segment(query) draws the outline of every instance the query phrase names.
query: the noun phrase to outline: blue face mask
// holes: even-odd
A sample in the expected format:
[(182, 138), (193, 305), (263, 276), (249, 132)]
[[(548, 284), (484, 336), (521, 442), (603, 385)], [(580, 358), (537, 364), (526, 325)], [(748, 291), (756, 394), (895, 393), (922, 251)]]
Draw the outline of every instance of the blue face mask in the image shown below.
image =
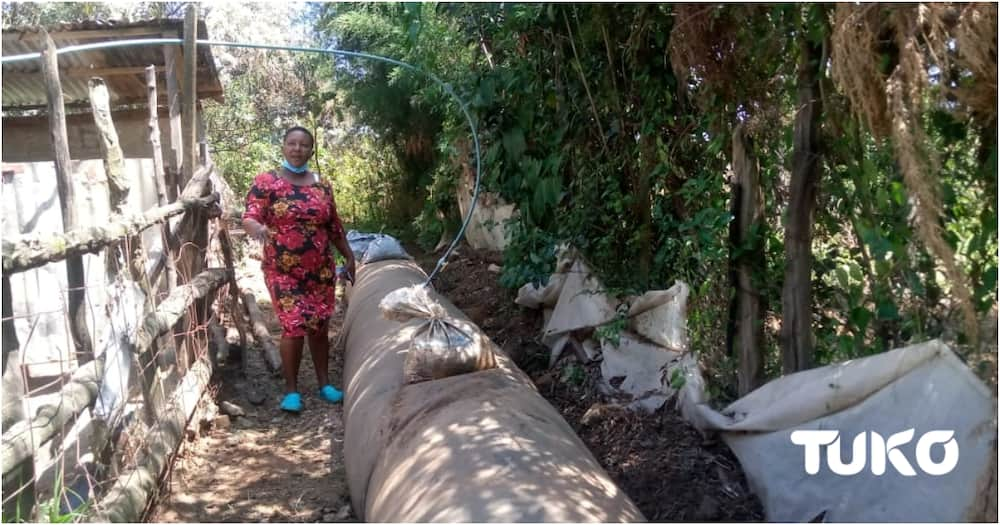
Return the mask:
[(302, 174), (308, 171), (308, 162), (299, 167), (295, 167), (290, 164), (286, 159), (282, 159), (282, 166), (289, 171), (298, 174)]

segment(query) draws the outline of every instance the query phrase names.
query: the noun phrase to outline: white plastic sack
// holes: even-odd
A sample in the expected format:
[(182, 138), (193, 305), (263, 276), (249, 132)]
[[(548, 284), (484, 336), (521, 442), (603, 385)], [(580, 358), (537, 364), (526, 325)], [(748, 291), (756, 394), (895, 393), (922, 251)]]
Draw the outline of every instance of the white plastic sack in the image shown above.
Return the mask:
[[(700, 428), (718, 431), (740, 460), (749, 483), (762, 502), (769, 521), (810, 521), (822, 515), (827, 522), (925, 522), (996, 521), (997, 407), (994, 397), (974, 375), (942, 342), (932, 341), (865, 358), (797, 373), (772, 381), (737, 401), (719, 413), (705, 405), (698, 379), (692, 371), (680, 400), (682, 413)], [(806, 473), (805, 448), (790, 441), (794, 430), (838, 431), (842, 463), (861, 461), (853, 456), (854, 437), (864, 433), (866, 464), (854, 475), (839, 475), (829, 467), (828, 446), (821, 449), (817, 474)], [(918, 441), (930, 431), (951, 431), (959, 454), (955, 468), (945, 475), (927, 474), (918, 463)], [(910, 439), (905, 435), (891, 439), (903, 442), (890, 454), (879, 448), (878, 441), (914, 429)], [(903, 475), (894, 464), (901, 459), (911, 466), (915, 475)], [(933, 461), (944, 461), (943, 444), (930, 448)], [(884, 468), (883, 474), (873, 473), (875, 456)]]
[(474, 324), (449, 316), (445, 308), (431, 299), (426, 287), (421, 284), (395, 290), (386, 295), (378, 306), (384, 318), (405, 323), (413, 319), (423, 320), (414, 333), (404, 366), (404, 380), (410, 384), (496, 367), (496, 361), (491, 347), (486, 343), (479, 329)]
[(689, 293), (689, 288), (683, 281), (676, 281), (675, 285), (667, 290), (651, 291), (647, 292), (632, 302), (629, 309), (630, 326), (639, 334), (664, 347), (679, 351), (685, 351), (687, 347), (686, 316), (686, 303)]
[(380, 233), (365, 233), (351, 230), (346, 233), (347, 242), (356, 259), (360, 264), (364, 264), (391, 259), (412, 259), (397, 239), (389, 235)]
[(606, 341), (602, 345), (603, 359), (601, 365), (602, 377), (610, 383), (613, 378), (625, 378), (616, 389), (634, 396), (632, 407), (649, 412), (653, 412), (661, 407), (675, 392), (670, 386), (671, 371), (684, 354), (643, 342), (628, 332), (620, 334), (618, 346)]
[(614, 319), (618, 302), (604, 293), (604, 286), (592, 273), (582, 260), (577, 259), (567, 273), (554, 310), (543, 332), (543, 338), (554, 336), (578, 329), (600, 326)]
[(532, 283), (528, 283), (522, 286), (519, 290), (515, 303), (524, 307), (536, 309), (542, 307), (551, 307), (556, 304), (565, 281), (566, 275), (558, 273), (551, 276), (545, 286), (539, 287)]

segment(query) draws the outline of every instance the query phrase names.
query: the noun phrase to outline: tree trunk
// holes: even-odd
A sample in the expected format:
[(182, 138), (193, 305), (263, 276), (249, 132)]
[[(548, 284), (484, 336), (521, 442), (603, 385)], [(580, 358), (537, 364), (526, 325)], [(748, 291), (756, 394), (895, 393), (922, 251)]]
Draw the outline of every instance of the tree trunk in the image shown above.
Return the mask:
[(781, 340), (783, 373), (788, 374), (812, 367), (813, 347), (811, 327), (811, 271), (812, 261), (811, 244), (813, 217), (820, 174), (819, 165), (818, 123), (822, 109), (819, 95), (818, 70), (819, 46), (807, 42), (803, 39), (800, 43), (800, 59), (797, 84), (797, 112), (794, 125), (794, 149), (785, 237), (785, 276), (782, 293), (782, 313)]
[(735, 176), (733, 186), (735, 207), (731, 250), (739, 252), (732, 260), (736, 288), (733, 300), (733, 349), (739, 357), (738, 380), (739, 395), (743, 396), (765, 383), (763, 341), (763, 308), (755, 274), (764, 271), (765, 257), (762, 239), (763, 217), (763, 198), (757, 161), (752, 154), (752, 145), (746, 135), (744, 127), (740, 123), (733, 133), (732, 165)]
[[(59, 197), (64, 232), (70, 232), (78, 227), (73, 185), (70, 176), (70, 155), (68, 141), (65, 110), (55, 45), (48, 33), (44, 33), (47, 46), (43, 52), (42, 69), (46, 84), (51, 141), (54, 153), (57, 189)], [(86, 323), (86, 284), (82, 256), (78, 255), (66, 258), (68, 297), (68, 317), (76, 358), (79, 363), (85, 363), (93, 360), (93, 345)]]

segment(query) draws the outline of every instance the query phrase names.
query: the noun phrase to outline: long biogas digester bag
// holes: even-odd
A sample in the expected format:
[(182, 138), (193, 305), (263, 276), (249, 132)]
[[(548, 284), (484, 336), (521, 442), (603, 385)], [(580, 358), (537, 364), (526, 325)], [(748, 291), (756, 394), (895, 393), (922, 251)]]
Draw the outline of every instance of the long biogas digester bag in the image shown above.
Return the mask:
[[(621, 522), (644, 521), (642, 515), (628, 497), (614, 483), (561, 415), (538, 393), (530, 379), (455, 306), (423, 284), (427, 276), (410, 260), (386, 260), (360, 266), (345, 317), (345, 429), (344, 454), (353, 507), (368, 522)], [(444, 354), (442, 338), (457, 355)]]

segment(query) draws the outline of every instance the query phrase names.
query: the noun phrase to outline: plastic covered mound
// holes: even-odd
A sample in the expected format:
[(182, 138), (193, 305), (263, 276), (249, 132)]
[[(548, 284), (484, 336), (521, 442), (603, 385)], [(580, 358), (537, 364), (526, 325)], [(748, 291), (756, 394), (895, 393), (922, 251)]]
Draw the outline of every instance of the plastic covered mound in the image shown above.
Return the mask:
[(357, 260), (361, 265), (384, 260), (397, 259), (413, 260), (412, 256), (408, 254), (397, 239), (387, 234), (359, 232), (351, 229), (347, 234), (347, 241)]

